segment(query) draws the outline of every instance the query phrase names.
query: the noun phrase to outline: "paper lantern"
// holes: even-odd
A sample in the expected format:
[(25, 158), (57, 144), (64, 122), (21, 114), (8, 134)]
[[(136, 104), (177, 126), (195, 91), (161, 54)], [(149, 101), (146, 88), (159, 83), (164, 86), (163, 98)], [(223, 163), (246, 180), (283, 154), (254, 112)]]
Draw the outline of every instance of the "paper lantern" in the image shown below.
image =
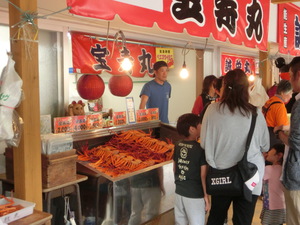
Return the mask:
[(105, 89), (105, 85), (101, 77), (97, 75), (93, 75), (85, 74), (80, 77), (77, 83), (77, 90), (81, 98), (88, 100), (92, 100), (99, 99), (103, 94)]
[(116, 96), (122, 97), (126, 96), (131, 93), (133, 87), (133, 83), (131, 78), (127, 75), (113, 75), (110, 79), (108, 85), (111, 93)]

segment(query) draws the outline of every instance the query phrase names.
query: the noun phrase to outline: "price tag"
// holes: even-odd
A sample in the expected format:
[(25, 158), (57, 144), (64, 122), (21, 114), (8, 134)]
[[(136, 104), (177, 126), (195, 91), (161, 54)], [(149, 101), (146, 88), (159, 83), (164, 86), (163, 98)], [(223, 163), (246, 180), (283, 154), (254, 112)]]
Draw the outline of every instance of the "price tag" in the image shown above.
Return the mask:
[(120, 112), (114, 112), (113, 115), (113, 122), (114, 126), (125, 125), (126, 125), (127, 122), (126, 117), (126, 112), (124, 111)]
[(60, 133), (73, 132), (73, 129), (72, 124), (73, 120), (72, 117), (56, 117), (58, 118), (54, 118), (54, 133)]
[(87, 130), (87, 126), (86, 117), (85, 115), (80, 115), (82, 116), (73, 116), (73, 125), (72, 123), (73, 128), (73, 132)]
[(159, 120), (159, 109), (157, 108), (149, 108), (148, 110), (150, 115), (150, 119), (151, 121), (158, 120)]
[(87, 124), (87, 128), (88, 130), (95, 129), (99, 129), (103, 128), (103, 120), (101, 112), (100, 114), (96, 114), (86, 115)]
[(148, 109), (139, 109), (141, 110), (136, 110), (136, 115), (137, 121), (138, 123), (145, 122), (151, 121), (150, 120), (150, 115)]

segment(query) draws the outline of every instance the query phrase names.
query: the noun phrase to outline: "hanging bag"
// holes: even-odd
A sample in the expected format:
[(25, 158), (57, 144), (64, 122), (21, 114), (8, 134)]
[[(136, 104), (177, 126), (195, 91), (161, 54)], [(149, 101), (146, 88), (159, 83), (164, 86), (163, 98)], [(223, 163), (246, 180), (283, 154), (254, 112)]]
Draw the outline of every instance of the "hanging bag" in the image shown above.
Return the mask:
[(206, 179), (207, 193), (211, 195), (234, 196), (239, 196), (244, 195), (248, 201), (252, 201), (252, 191), (258, 182), (259, 181), (258, 170), (256, 165), (247, 161), (247, 155), (254, 129), (257, 115), (256, 114), (252, 115), (251, 126), (248, 135), (246, 143), (245, 152), (241, 161), (239, 161), (237, 165), (226, 169), (218, 169), (211, 167), (209, 167)]

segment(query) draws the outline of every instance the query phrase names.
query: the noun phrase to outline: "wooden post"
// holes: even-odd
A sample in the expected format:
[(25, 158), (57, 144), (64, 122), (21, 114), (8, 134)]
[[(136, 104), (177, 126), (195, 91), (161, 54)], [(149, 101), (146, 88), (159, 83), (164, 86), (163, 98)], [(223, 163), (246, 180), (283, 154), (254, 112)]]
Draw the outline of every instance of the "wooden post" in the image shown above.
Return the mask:
[(271, 70), (271, 64), (269, 58), (269, 50), (265, 52), (263, 51), (259, 51), (259, 75), (262, 79), (262, 84), (267, 91), (270, 87), (271, 87), (273, 82)]
[[(15, 64), (15, 69), (23, 81), (23, 86), (24, 98), (17, 110), (19, 115), (23, 120), (24, 124), (20, 143), (18, 147), (14, 149), (14, 175), (15, 197), (36, 203), (35, 209), (42, 210), (42, 190), (41, 167), (41, 154), (40, 131), (40, 115), (39, 92), (38, 56), (38, 47), (37, 36), (36, 41), (24, 40), (25, 39), (34, 39), (36, 33), (34, 29), (29, 29), (34, 25), (27, 25), (27, 33), (20, 32), (18, 33), (19, 26), (14, 26), (20, 22), (22, 13), (14, 6), (18, 7), (24, 12), (32, 12), (37, 13), (37, 0), (10, 0), (15, 6), (9, 3), (9, 15), (10, 35), (11, 39), (17, 39), (11, 41), (11, 50)], [(34, 20), (34, 23), (37, 27), (37, 20)]]
[(276, 54), (278, 51), (278, 43), (269, 42), (268, 45), (268, 51), (265, 52), (261, 51), (259, 53), (259, 63), (260, 61), (259, 68), (260, 73), (259, 71), (260, 76), (262, 79), (262, 84), (265, 88), (267, 91), (274, 83), (274, 76), (272, 73), (272, 65), (270, 60), (269, 58), (270, 54), (271, 56), (276, 55)]
[(203, 81), (204, 77), (204, 65), (203, 61), (204, 55), (204, 51), (202, 50), (196, 50), (196, 98), (201, 94)]

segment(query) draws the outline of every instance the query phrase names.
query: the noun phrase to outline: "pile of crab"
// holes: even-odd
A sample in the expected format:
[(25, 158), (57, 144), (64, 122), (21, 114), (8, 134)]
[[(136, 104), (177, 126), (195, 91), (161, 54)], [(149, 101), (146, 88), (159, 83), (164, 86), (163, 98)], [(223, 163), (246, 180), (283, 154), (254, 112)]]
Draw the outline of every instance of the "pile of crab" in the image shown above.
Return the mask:
[(117, 177), (117, 176), (129, 173), (163, 162), (171, 160), (174, 152), (174, 145), (170, 141), (166, 142), (151, 137), (151, 132), (149, 133), (137, 130), (129, 130), (114, 135), (109, 141), (102, 145), (90, 149), (86, 146), (82, 147), (79, 153), (78, 159), (82, 161), (90, 161), (89, 165), (94, 168), (112, 177)]

